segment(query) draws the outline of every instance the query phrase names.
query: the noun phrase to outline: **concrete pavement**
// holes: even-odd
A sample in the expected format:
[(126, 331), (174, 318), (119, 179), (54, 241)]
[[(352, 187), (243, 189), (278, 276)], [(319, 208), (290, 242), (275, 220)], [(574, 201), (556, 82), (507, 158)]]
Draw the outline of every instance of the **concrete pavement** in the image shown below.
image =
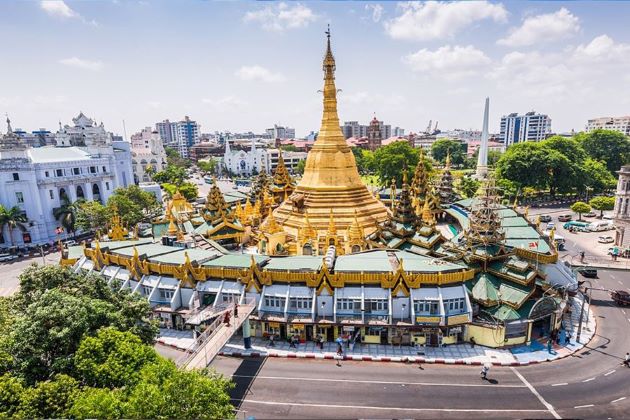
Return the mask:
[[(19, 275), (30, 265), (34, 263), (41, 265), (44, 264), (40, 255), (36, 257), (32, 257), (24, 258), (20, 260), (16, 260), (12, 262), (0, 264), (0, 296), (10, 296), (17, 292), (19, 288)], [(45, 261), (47, 265), (58, 264), (60, 256), (57, 252), (45, 255)]]

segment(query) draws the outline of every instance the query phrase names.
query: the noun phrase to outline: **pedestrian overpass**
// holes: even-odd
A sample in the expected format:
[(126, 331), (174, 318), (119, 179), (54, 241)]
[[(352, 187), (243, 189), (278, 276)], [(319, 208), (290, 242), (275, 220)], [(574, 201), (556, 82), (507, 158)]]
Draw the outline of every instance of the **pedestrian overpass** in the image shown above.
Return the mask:
[[(207, 328), (203, 333), (198, 336), (193, 346), (187, 351), (191, 354), (179, 364), (186, 370), (203, 368), (207, 367), (233, 335), (245, 324), (243, 334), (244, 337), (249, 337), (249, 317), (256, 307), (256, 301), (253, 297), (245, 300), (242, 304), (238, 305), (238, 316), (234, 318), (234, 303), (226, 303), (202, 310), (192, 315), (187, 321), (187, 323), (199, 325), (204, 320), (216, 316), (216, 318)], [(224, 322), (226, 313), (230, 314), (229, 324)]]

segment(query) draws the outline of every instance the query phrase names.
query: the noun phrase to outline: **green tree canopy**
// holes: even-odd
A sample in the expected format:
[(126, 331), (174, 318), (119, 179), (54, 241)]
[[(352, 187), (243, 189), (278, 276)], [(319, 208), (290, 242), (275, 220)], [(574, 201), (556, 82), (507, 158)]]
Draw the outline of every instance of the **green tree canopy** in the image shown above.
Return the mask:
[(9, 239), (12, 247), (14, 243), (13, 233), (15, 229), (17, 229), (23, 232), (27, 231), (26, 224), (28, 221), (26, 214), (20, 207), (16, 206), (9, 208), (0, 205), (0, 234), (4, 227), (7, 226), (9, 233)]
[(381, 184), (382, 185), (389, 186), (393, 177), (395, 179), (398, 186), (402, 185), (402, 172), (406, 166), (408, 174), (408, 179), (412, 178), (414, 169), (418, 162), (419, 158), (419, 154), (417, 150), (413, 148), (405, 141), (397, 141), (385, 146), (377, 149), (374, 153), (374, 168)]
[(179, 187), (174, 184), (165, 183), (161, 185), (163, 189), (167, 192), (169, 196), (172, 196), (179, 190), (182, 195), (189, 201), (196, 199), (198, 196), (198, 189), (196, 185), (191, 183), (186, 182), (180, 185)]
[(587, 186), (593, 188), (593, 192), (600, 193), (615, 187), (617, 180), (611, 173), (603, 162), (595, 160), (591, 158), (586, 158), (582, 164), (582, 168), (584, 177), (582, 179), (585, 187)]
[(444, 164), (448, 153), (450, 152), (452, 164), (457, 165), (465, 164), (466, 156), (462, 143), (458, 141), (450, 139), (439, 139), (434, 142), (431, 147), (431, 154), (434, 160), (442, 164)]
[(528, 186), (538, 189), (543, 189), (547, 186), (548, 180), (548, 164), (547, 157), (548, 151), (542, 149), (538, 143), (532, 142), (524, 142), (510, 146), (497, 163), (496, 169), (499, 177), (514, 183), (517, 188)]
[(190, 160), (181, 157), (178, 151), (174, 148), (166, 146), (164, 149), (167, 156), (167, 165), (182, 168), (190, 168), (191, 164)]
[(75, 224), (76, 228), (85, 231), (94, 231), (98, 229), (101, 229), (108, 224), (111, 217), (110, 210), (97, 201), (84, 201), (80, 203), (79, 202), (76, 217), (76, 222)]
[(474, 179), (470, 176), (465, 176), (460, 179), (459, 184), (455, 185), (457, 190), (462, 196), (466, 198), (470, 198), (474, 197), (479, 188), (481, 184), (480, 182)]
[(570, 207), (572, 211), (578, 214), (578, 217), (580, 221), (583, 213), (587, 213), (591, 211), (591, 207), (588, 203), (578, 201), (571, 205), (571, 207)]
[(144, 191), (135, 185), (124, 188), (117, 188), (107, 201), (107, 207), (110, 213), (116, 213), (120, 215), (124, 223), (131, 227), (135, 226), (138, 223), (151, 220), (162, 213), (162, 205), (157, 200), (154, 194)]
[(364, 174), (372, 173), (375, 169), (374, 153), (370, 150), (362, 149), (358, 147), (350, 147), (354, 155), (356, 163), (359, 173)]
[(619, 170), (621, 166), (630, 162), (630, 139), (621, 133), (615, 131), (598, 129), (588, 133), (582, 133), (577, 136), (577, 140), (581, 142), (582, 146), (588, 155), (593, 159), (605, 162), (607, 168), (612, 174)]
[(197, 162), (197, 165), (201, 172), (206, 175), (211, 175), (216, 173), (217, 165), (217, 161), (211, 158), (208, 160), (201, 160)]
[(161, 171), (154, 174), (152, 178), (155, 182), (162, 183), (167, 183), (174, 184), (178, 186), (184, 183), (188, 177), (184, 168), (179, 166), (171, 165), (167, 165), (165, 169)]
[(603, 217), (603, 212), (606, 211), (613, 210), (615, 203), (615, 197), (598, 196), (593, 198), (589, 202), (590, 206), (594, 209), (600, 211), (600, 217)]
[(300, 175), (304, 173), (305, 166), (306, 162), (306, 159), (302, 160), (300, 160), (297, 164), (294, 171), (296, 174), (300, 174)]
[(556, 135), (542, 141), (539, 144), (544, 148), (555, 150), (565, 156), (573, 163), (580, 164), (586, 159), (587, 155), (579, 141), (574, 138), (569, 138)]

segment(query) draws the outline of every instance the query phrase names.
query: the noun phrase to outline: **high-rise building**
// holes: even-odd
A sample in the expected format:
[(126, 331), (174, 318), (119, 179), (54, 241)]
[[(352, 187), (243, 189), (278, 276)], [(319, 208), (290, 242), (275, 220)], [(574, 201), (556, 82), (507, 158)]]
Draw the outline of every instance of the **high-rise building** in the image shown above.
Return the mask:
[(393, 136), (396, 137), (401, 137), (405, 135), (405, 129), (399, 127), (395, 127), (392, 131)]
[(279, 126), (274, 124), (273, 128), (266, 129), (266, 134), (270, 136), (271, 139), (295, 139), (295, 130), (296, 129), (282, 126)]
[(176, 122), (171, 122), (167, 119), (162, 122), (156, 123), (156, 130), (158, 133), (160, 138), (165, 146), (174, 147), (183, 158), (188, 158), (190, 154), (190, 148), (200, 142), (200, 126), (197, 122), (192, 120), (187, 115), (183, 120)]
[(603, 117), (591, 119), (588, 120), (586, 128), (586, 132), (590, 132), (597, 129), (603, 129), (617, 131), (622, 133), (625, 135), (630, 136), (630, 116), (625, 116), (621, 117)]
[(523, 115), (519, 115), (515, 113), (510, 114), (501, 118), (500, 131), (500, 140), (507, 147), (513, 144), (526, 141), (540, 141), (545, 139), (551, 131), (551, 120), (547, 114), (536, 114), (533, 110)]
[(370, 123), (367, 134), (368, 139), (368, 143), (367, 145), (369, 150), (373, 151), (380, 147), (383, 139), (381, 127), (381, 122), (374, 117)]
[[(346, 121), (341, 128), (343, 134), (346, 139), (353, 137), (356, 138), (368, 137), (368, 133), (369, 125), (363, 125), (358, 123), (358, 121)], [(391, 125), (387, 125), (380, 121), (377, 120), (381, 134), (381, 138), (386, 139), (392, 136), (392, 130)], [(396, 127), (399, 133), (403, 133), (397, 135), (404, 135), (404, 129)], [(372, 124), (373, 120), (369, 123)]]

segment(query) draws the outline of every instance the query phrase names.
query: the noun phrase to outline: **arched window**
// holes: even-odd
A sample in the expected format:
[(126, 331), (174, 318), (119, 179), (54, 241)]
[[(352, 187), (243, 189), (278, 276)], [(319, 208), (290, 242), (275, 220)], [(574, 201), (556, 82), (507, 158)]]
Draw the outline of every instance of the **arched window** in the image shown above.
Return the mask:
[(83, 189), (79, 184), (76, 189), (76, 193), (77, 199), (85, 199), (85, 197)]
[(334, 238), (330, 238), (329, 241), (329, 246), (331, 245), (335, 245), (335, 240)]
[(102, 203), (100, 193), (100, 189), (98, 185), (99, 184), (93, 184), (92, 188), (93, 198), (96, 201), (98, 201)]
[(311, 245), (312, 244), (305, 244), (303, 247), (303, 255), (313, 255), (313, 249)]
[(358, 245), (353, 245), (351, 250), (353, 254), (354, 253), (359, 252), (361, 251), (361, 247)]
[(69, 198), (65, 189), (66, 188), (60, 188), (59, 191), (59, 197), (61, 202), (68, 201), (69, 201)]

